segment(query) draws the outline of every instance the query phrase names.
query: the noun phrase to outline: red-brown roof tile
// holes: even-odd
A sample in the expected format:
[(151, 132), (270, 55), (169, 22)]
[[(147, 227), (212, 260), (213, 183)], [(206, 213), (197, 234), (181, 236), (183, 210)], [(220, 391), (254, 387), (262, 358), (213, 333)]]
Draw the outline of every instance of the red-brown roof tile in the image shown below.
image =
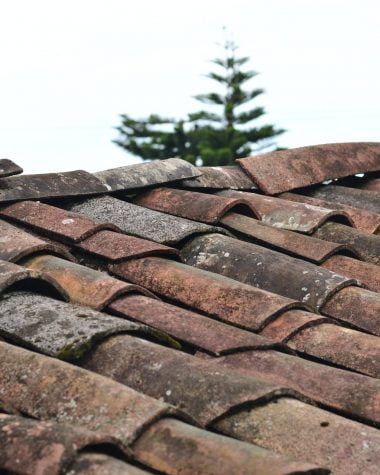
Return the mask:
[(243, 198), (238, 199), (195, 192), (168, 188), (159, 188), (138, 196), (133, 200), (136, 204), (155, 210), (181, 217), (210, 224), (217, 224), (222, 217), (228, 212), (241, 211), (253, 217), (259, 217), (257, 211), (252, 207), (248, 201)]
[(326, 180), (365, 172), (376, 171), (380, 169), (380, 143), (339, 143), (311, 146), (281, 151), (271, 152), (253, 157), (238, 159), (237, 162), (252, 179), (265, 193), (274, 194), (322, 182)]

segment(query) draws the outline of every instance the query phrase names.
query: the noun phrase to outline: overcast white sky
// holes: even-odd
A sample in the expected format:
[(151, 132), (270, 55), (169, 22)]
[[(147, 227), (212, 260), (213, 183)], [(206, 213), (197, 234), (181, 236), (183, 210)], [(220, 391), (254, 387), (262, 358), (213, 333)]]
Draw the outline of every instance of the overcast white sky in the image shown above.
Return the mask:
[(352, 141), (380, 141), (380, 2), (376, 0), (236, 0), (232, 1), (126, 0), (1, 0), (0, 8), (0, 156), (10, 158), (23, 166), (26, 172), (61, 171), (80, 168), (93, 171), (139, 161), (112, 143), (121, 112), (140, 118), (155, 112), (167, 116), (180, 117), (200, 106), (191, 96), (214, 89), (213, 82), (201, 76), (211, 70), (209, 60), (220, 53), (215, 43), (222, 40), (222, 26), (227, 27), (240, 47), (241, 54), (251, 56), (250, 66), (261, 73), (250, 85), (267, 89), (255, 102), (268, 110), (265, 120), (289, 131), (278, 139), (279, 145), (290, 147), (329, 142)]

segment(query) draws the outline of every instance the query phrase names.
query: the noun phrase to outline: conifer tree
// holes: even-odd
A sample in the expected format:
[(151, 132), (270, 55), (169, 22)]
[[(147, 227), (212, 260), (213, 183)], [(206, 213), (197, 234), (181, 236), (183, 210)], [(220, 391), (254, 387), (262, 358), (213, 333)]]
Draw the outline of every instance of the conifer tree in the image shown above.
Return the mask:
[(189, 113), (186, 119), (163, 118), (155, 114), (145, 119), (137, 120), (125, 114), (121, 115), (122, 123), (117, 129), (120, 137), (114, 142), (121, 147), (145, 160), (179, 157), (191, 162), (208, 166), (232, 165), (235, 159), (250, 155), (256, 149), (261, 149), (274, 145), (273, 139), (285, 131), (272, 125), (252, 126), (252, 122), (265, 114), (263, 107), (246, 108), (250, 103), (265, 91), (259, 88), (254, 89), (244, 88), (247, 82), (256, 76), (256, 72), (252, 70), (243, 70), (242, 67), (249, 61), (249, 57), (236, 57), (237, 46), (231, 41), (226, 41), (224, 48), (224, 56), (211, 61), (218, 67), (218, 72), (210, 72), (207, 77), (221, 85), (224, 93), (213, 92), (194, 96), (201, 103), (220, 109), (218, 113), (202, 109), (194, 113)]

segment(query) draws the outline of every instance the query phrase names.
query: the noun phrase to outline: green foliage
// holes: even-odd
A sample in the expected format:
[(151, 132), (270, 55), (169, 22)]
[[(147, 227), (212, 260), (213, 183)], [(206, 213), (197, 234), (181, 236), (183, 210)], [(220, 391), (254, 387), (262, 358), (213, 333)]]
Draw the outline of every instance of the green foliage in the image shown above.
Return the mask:
[(117, 129), (119, 133), (119, 137), (114, 143), (145, 160), (180, 157), (192, 163), (201, 164), (205, 166), (218, 166), (232, 164), (235, 159), (250, 155), (256, 149), (260, 149), (275, 145), (272, 139), (283, 133), (283, 129), (278, 129), (271, 125), (252, 127), (250, 123), (265, 114), (263, 107), (255, 107), (251, 109), (242, 108), (265, 91), (258, 88), (251, 90), (244, 88), (245, 83), (256, 76), (256, 72), (252, 70), (245, 70), (240, 69), (249, 61), (248, 57), (237, 58), (235, 54), (237, 48), (233, 42), (227, 41), (224, 47), (224, 57), (213, 59), (213, 63), (218, 66), (219, 72), (211, 72), (206, 76), (216, 82), (224, 88), (224, 94), (213, 92), (198, 95), (194, 98), (202, 103), (218, 108), (219, 113), (202, 110), (193, 113), (189, 113), (186, 119), (163, 118), (155, 114), (145, 119), (137, 120), (125, 114), (121, 115), (121, 124)]

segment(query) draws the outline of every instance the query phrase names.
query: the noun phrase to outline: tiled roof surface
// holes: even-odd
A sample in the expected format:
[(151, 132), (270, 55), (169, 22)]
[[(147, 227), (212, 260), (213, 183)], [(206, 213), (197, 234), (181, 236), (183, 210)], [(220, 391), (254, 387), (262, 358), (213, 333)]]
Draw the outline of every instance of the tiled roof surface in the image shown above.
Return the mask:
[(277, 152), (238, 160), (235, 167), (195, 167), (179, 159), (126, 166), (93, 174), (81, 171), (26, 176), (11, 160), (0, 160), (0, 472), (30, 474), (142, 474), (147, 473), (186, 474), (379, 474), (380, 459), (380, 187), (380, 144), (334, 144)]

